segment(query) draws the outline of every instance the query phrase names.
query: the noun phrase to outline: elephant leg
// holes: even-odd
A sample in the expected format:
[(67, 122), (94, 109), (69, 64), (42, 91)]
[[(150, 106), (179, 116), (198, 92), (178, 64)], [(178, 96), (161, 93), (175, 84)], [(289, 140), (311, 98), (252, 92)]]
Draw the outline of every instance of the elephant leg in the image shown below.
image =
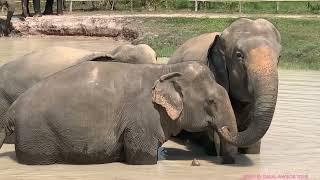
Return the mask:
[(53, 0), (47, 0), (46, 3), (45, 7), (45, 11), (42, 13), (45, 15), (52, 15), (53, 13)]
[(63, 0), (57, 0), (57, 14), (59, 15), (63, 15)]
[(159, 144), (158, 140), (147, 135), (139, 128), (129, 128), (131, 129), (126, 129), (124, 133), (124, 151), (125, 161), (129, 164), (144, 165), (157, 164), (158, 156), (158, 152)]
[(220, 156), (222, 156), (222, 164), (233, 164), (235, 163), (235, 159), (234, 158), (237, 152), (237, 147), (236, 147), (232, 145), (227, 143), (225, 140), (221, 139), (220, 140)]
[(0, 22), (0, 37), (4, 35), (5, 33), (5, 28), (6, 28), (4, 24)]
[(248, 147), (243, 148), (239, 148), (239, 152), (242, 154), (260, 154), (260, 152), (261, 140), (256, 143)]
[[(199, 146), (203, 147), (206, 153), (207, 154), (211, 156), (217, 156), (218, 154), (216, 150), (217, 149), (216, 146), (215, 142), (213, 140), (213, 137), (209, 131), (207, 132), (193, 132), (193, 133), (182, 130), (176, 137), (181, 140), (185, 140), (184, 141), (188, 140), (195, 144), (199, 145)], [(210, 138), (211, 136), (212, 138)]]
[(207, 155), (214, 156), (218, 156), (217, 148), (217, 144), (219, 144), (215, 142), (215, 137), (213, 136), (218, 135), (212, 130), (207, 130), (209, 131), (201, 132), (200, 132), (193, 136), (193, 141), (200, 145), (202, 147), (203, 147)]
[(2, 128), (1, 126), (0, 133), (0, 150), (2, 146), (4, 142), (4, 141), (6, 138), (6, 133), (5, 128)]
[[(5, 114), (11, 105), (13, 101), (9, 96), (4, 93), (0, 93), (0, 119), (1, 123), (0, 124), (2, 124), (6, 122), (5, 118)], [(15, 142), (15, 134), (13, 131), (13, 133), (5, 138), (4, 142), (8, 144), (14, 144)]]
[(12, 11), (8, 11), (7, 16), (6, 24), (4, 32), (5, 36), (8, 36), (10, 32), (11, 22), (12, 17), (14, 12)]
[(65, 1), (66, 0), (62, 0), (63, 4), (63, 12), (67, 7)]
[(22, 16), (25, 17), (30, 17), (31, 15), (30, 16), (29, 5), (29, 1), (27, 0), (22, 0)]
[(42, 16), (40, 8), (41, 8), (40, 5), (40, 0), (33, 0), (34, 8), (35, 16), (37, 17), (41, 17)]
[(16, 138), (15, 150), (18, 162), (23, 164), (34, 165), (44, 165), (53, 164), (59, 162), (63, 162), (61, 156), (55, 137), (51, 137), (54, 133), (44, 130), (46, 129), (38, 130), (28, 130), (21, 128), (15, 129), (17, 135)]

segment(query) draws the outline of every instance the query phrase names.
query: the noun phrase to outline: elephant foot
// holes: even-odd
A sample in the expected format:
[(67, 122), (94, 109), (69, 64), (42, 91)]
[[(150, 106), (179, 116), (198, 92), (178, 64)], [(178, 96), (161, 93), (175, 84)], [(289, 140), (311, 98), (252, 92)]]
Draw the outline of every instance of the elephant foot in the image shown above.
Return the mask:
[(260, 154), (260, 151), (261, 141), (258, 142), (248, 147), (240, 148), (238, 150), (239, 153), (244, 154)]
[(61, 10), (61, 12), (57, 12), (58, 17), (59, 16), (62, 16), (64, 14)]
[(45, 10), (43, 13), (43, 15), (53, 15), (53, 11), (51, 10), (52, 11), (48, 10)]
[(23, 12), (22, 15), (22, 17), (26, 18), (27, 17), (32, 17), (30, 14), (30, 13)]
[(0, 18), (0, 37), (3, 36), (5, 36), (6, 30), (5, 22), (4, 21), (2, 22)]
[(227, 143), (225, 140), (221, 139), (220, 140), (220, 156), (222, 156), (222, 164), (234, 164), (235, 162), (235, 158), (234, 158), (237, 154), (238, 149), (237, 147)]
[(34, 17), (42, 17), (42, 14), (41, 13), (38, 13), (34, 14)]

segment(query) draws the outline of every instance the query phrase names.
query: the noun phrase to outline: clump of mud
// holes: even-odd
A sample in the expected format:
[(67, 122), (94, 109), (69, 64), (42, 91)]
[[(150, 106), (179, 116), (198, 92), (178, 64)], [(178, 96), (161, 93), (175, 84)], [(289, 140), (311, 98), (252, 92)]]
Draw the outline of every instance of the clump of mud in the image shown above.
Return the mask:
[(139, 31), (137, 21), (133, 19), (108, 16), (45, 16), (41, 17), (36, 17), (26, 18), (25, 21), (16, 21), (12, 22), (13, 27), (15, 31), (23, 35), (47, 35), (70, 36), (88, 36), (107, 37), (111, 37), (117, 39), (122, 39), (132, 41), (139, 37)]

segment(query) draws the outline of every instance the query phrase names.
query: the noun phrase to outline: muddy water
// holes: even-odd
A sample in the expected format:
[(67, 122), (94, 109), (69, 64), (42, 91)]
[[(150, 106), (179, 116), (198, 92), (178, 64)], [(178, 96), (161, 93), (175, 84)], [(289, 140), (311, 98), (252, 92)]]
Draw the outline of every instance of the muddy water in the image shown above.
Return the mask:
[(35, 37), (11, 38), (0, 38), (0, 65), (8, 61), (20, 56), (38, 49), (54, 46), (64, 46), (68, 47), (79, 48), (95, 51), (104, 51), (108, 52), (120, 44), (129, 43), (124, 41), (116, 41), (112, 39), (108, 38), (104, 38), (82, 37), (64, 37), (58, 36), (50, 37)]
[[(308, 179), (320, 180), (320, 72), (313, 72), (280, 70), (280, 78), (279, 95), (274, 120), (268, 132), (264, 138), (260, 155), (239, 155), (237, 158), (237, 164), (229, 166), (219, 164), (220, 158), (206, 156), (199, 147), (189, 144), (188, 148), (183, 144), (178, 144), (172, 141), (167, 142), (164, 146), (168, 153), (167, 160), (160, 160), (157, 165), (147, 166), (134, 166), (118, 163), (95, 165), (65, 165), (31, 166), (21, 165), (16, 162), (13, 145), (4, 145), (0, 151), (0, 179), (12, 180), (15, 179), (46, 180), (61, 179), (84, 179), (88, 180), (105, 179), (194, 179), (235, 179), (252, 180), (260, 179), (267, 180), (281, 179), (285, 180)], [(36, 39), (31, 41), (27, 39), (0, 39), (0, 61), (7, 61), (26, 52), (30, 51), (41, 46), (49, 46), (53, 44), (63, 45), (92, 49), (106, 49), (105, 41), (95, 40), (84, 40), (86, 41), (72, 39), (66, 40), (58, 39)], [(194, 167), (190, 166), (193, 157), (199, 159), (201, 167)], [(26, 43), (28, 48), (24, 48)]]

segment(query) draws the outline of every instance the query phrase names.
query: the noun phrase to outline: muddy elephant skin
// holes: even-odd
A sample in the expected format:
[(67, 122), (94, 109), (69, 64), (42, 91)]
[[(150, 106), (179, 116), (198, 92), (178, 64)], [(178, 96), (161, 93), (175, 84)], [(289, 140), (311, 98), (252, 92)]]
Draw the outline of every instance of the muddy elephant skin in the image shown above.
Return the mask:
[[(268, 21), (263, 19), (253, 20), (242, 18), (235, 21), (221, 33), (211, 33), (200, 35), (189, 40), (179, 47), (170, 59), (169, 63), (174, 63), (183, 61), (196, 60), (206, 63), (214, 74), (218, 83), (224, 87), (228, 91), (237, 119), (238, 129), (245, 139), (242, 140), (250, 141), (253, 145), (248, 147), (243, 147), (238, 150), (242, 153), (250, 153), (254, 154), (260, 152), (260, 140), (267, 131), (271, 123), (276, 105), (278, 90), (278, 78), (277, 67), (281, 49), (281, 39), (280, 34), (274, 25)], [(235, 149), (230, 147), (222, 140), (220, 154), (228, 156), (228, 149)], [(212, 138), (208, 138), (203, 142), (210, 141), (212, 145)], [(230, 162), (232, 163), (232, 158), (229, 158)], [(201, 138), (206, 138), (206, 134)], [(214, 151), (215, 147), (210, 149)]]
[(14, 130), (16, 134), (16, 154), (19, 162), (25, 164), (75, 163), (79, 164), (102, 163), (121, 161), (131, 164), (157, 164), (157, 150), (170, 136), (179, 133), (182, 129), (192, 132), (202, 131), (207, 128), (213, 128), (229, 143), (239, 146), (246, 145), (239, 137), (234, 113), (227, 93), (224, 88), (216, 83), (213, 75), (207, 66), (198, 62), (185, 62), (172, 65), (142, 64), (134, 64), (115, 62), (88, 61), (74, 66), (53, 75), (38, 83), (28, 90), (17, 99), (6, 113), (1, 122), (0, 137), (1, 146), (6, 137)]

